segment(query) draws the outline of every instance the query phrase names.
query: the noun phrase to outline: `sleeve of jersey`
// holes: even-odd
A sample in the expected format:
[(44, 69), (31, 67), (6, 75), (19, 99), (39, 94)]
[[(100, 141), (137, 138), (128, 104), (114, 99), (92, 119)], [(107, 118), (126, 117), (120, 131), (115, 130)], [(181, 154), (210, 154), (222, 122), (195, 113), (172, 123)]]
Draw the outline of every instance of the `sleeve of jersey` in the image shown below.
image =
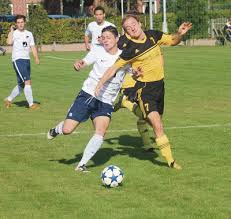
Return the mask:
[(173, 40), (171, 35), (169, 34), (167, 34), (163, 33), (162, 36), (157, 42), (158, 45), (172, 45), (173, 44)]
[(96, 60), (96, 54), (91, 50), (83, 59), (84, 62), (88, 65), (89, 65), (93, 64)]
[(124, 68), (128, 63), (129, 65), (129, 61), (127, 60), (122, 59), (124, 58), (119, 57), (116, 62), (115, 62), (113, 66), (117, 67), (118, 68)]
[(30, 46), (35, 46), (34, 38), (32, 34), (31, 35)]

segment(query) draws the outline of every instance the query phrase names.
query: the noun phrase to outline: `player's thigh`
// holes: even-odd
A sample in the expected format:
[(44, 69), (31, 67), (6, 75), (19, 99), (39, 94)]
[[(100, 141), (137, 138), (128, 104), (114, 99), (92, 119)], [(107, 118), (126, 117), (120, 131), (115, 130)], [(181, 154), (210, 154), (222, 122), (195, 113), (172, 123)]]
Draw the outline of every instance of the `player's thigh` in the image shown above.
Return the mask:
[(106, 116), (99, 116), (93, 119), (93, 123), (95, 128), (95, 133), (99, 135), (104, 136), (109, 126), (110, 122), (110, 118)]
[(73, 132), (77, 127), (80, 123), (77, 121), (71, 119), (67, 119), (64, 121), (63, 130), (63, 134), (69, 134)]

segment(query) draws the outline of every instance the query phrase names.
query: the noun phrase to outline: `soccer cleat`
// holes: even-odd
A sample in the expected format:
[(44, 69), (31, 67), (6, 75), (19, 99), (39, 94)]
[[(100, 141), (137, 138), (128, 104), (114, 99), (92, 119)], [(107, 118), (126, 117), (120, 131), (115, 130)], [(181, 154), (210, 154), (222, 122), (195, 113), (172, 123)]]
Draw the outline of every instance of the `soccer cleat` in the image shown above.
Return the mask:
[(6, 52), (6, 50), (4, 50), (2, 54), (4, 56)]
[(32, 103), (34, 104), (30, 106), (29, 109), (31, 110), (35, 110), (41, 108), (38, 106), (40, 105), (36, 103)]
[(143, 148), (145, 152), (152, 153), (154, 153), (154, 148), (152, 147), (145, 147)]
[(82, 166), (77, 166), (75, 169), (75, 171), (87, 173), (88, 172), (91, 172), (89, 171), (88, 171), (86, 165), (80, 165)]
[(182, 167), (178, 164), (177, 164), (175, 160), (170, 164), (170, 168), (173, 168), (178, 170), (182, 170)]
[(53, 128), (49, 130), (47, 134), (47, 139), (51, 140), (55, 138), (58, 134), (55, 130), (55, 128)]
[(12, 102), (10, 101), (6, 98), (4, 101), (4, 105), (6, 109), (7, 107), (7, 109), (11, 107), (12, 106)]
[(124, 108), (122, 105), (123, 100), (126, 99), (125, 95), (121, 95), (119, 98), (118, 102), (116, 104), (115, 102), (114, 108), (114, 112), (118, 111), (120, 108)]

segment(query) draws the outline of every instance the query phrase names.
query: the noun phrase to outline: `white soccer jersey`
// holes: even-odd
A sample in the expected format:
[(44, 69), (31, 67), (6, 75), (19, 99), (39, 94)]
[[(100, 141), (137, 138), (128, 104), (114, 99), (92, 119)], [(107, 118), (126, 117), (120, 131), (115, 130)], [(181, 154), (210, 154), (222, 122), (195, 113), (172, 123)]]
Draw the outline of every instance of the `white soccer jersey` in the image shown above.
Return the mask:
[(98, 37), (100, 37), (102, 33), (102, 29), (108, 26), (114, 26), (115, 28), (115, 25), (107, 21), (104, 21), (104, 23), (100, 25), (98, 25), (96, 21), (89, 23), (87, 28), (85, 32), (85, 36), (91, 36), (91, 44), (93, 47), (101, 44), (98, 41)]
[[(90, 73), (88, 77), (84, 82), (82, 89), (84, 91), (89, 94), (93, 96), (95, 96), (95, 89), (99, 81), (102, 77), (108, 68), (112, 66), (118, 58), (122, 51), (120, 50), (114, 55), (109, 54), (103, 47), (99, 47), (98, 49), (92, 50), (88, 53), (84, 59), (83, 59), (86, 64), (89, 65), (93, 64), (93, 68)], [(101, 101), (105, 103), (112, 104), (115, 100), (118, 94), (123, 81), (125, 75), (125, 71), (129, 68), (127, 65), (126, 67), (118, 71), (114, 77), (106, 82), (101, 89), (99, 94), (96, 98)]]
[(18, 59), (30, 59), (29, 53), (30, 51), (30, 47), (35, 45), (34, 40), (33, 34), (29, 31), (25, 30), (23, 31), (15, 30), (13, 33), (13, 43), (12, 60), (14, 61)]

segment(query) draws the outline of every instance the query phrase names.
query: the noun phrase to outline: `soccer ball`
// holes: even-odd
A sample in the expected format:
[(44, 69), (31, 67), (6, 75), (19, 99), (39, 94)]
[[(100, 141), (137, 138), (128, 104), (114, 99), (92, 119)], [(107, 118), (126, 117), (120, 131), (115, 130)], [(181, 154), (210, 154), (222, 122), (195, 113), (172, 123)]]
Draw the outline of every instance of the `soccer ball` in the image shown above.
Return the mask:
[(113, 165), (111, 165), (107, 167), (102, 171), (101, 176), (102, 183), (106, 186), (111, 187), (116, 187), (122, 183), (124, 175), (123, 171), (118, 167)]

